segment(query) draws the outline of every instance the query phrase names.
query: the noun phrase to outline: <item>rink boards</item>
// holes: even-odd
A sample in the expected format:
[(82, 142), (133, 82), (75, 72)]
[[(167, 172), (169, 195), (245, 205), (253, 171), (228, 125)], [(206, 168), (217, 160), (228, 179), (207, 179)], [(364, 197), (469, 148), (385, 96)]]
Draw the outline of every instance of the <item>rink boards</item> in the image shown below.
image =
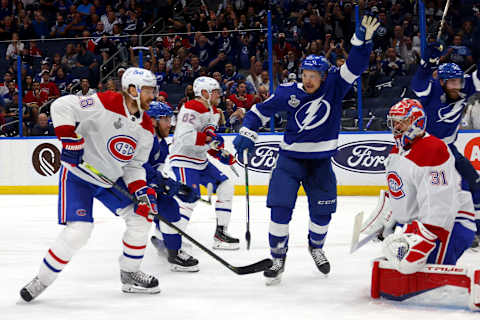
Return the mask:
[[(9, 194), (54, 194), (58, 192), (57, 184), (60, 165), (60, 157), (61, 143), (55, 138), (1, 138), (0, 143), (0, 193)], [(338, 144), (338, 151), (334, 157), (332, 163), (337, 179), (339, 195), (377, 195), (380, 189), (385, 188), (384, 170), (384, 162), (393, 144), (391, 133), (340, 133)], [(267, 194), (270, 173), (278, 157), (279, 145), (282, 139), (283, 134), (260, 134), (253, 157), (249, 159), (249, 173), (250, 195), (263, 195)], [(469, 130), (460, 133), (455, 146), (470, 160), (477, 170), (480, 170), (480, 131)], [(237, 162), (234, 166), (239, 176), (235, 175), (231, 169), (212, 158), (213, 163), (220, 167), (235, 182), (235, 194), (242, 195), (245, 191), (244, 167)], [(225, 134), (225, 148), (232, 153), (235, 153), (232, 143), (235, 134)], [(303, 189), (299, 189), (299, 193), (304, 194)]]

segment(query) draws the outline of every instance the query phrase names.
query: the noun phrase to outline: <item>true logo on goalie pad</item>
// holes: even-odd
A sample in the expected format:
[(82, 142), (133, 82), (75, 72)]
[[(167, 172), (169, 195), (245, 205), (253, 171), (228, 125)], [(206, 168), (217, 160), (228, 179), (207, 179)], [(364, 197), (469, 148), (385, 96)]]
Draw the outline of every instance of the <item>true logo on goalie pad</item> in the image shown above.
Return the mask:
[(402, 190), (403, 186), (403, 183), (399, 175), (394, 171), (390, 171), (387, 175), (387, 182), (389, 190), (390, 195), (395, 199), (399, 199), (404, 197), (405, 195), (404, 191)]

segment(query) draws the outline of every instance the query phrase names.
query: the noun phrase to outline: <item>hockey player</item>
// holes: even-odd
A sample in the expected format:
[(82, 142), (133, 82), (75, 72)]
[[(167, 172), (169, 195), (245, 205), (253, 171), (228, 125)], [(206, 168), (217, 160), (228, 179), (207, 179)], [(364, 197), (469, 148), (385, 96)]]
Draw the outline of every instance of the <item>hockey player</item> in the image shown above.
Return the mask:
[(336, 210), (337, 195), (336, 180), (331, 164), (331, 156), (336, 152), (340, 125), (342, 99), (354, 82), (368, 66), (370, 53), (372, 48), (372, 36), (379, 25), (376, 18), (369, 16), (364, 16), (360, 27), (351, 40), (353, 46), (346, 63), (339, 68), (335, 67), (329, 68), (329, 64), (323, 56), (309, 55), (302, 62), (302, 84), (292, 83), (280, 85), (274, 94), (262, 103), (255, 105), (246, 115), (238, 136), (234, 140), (234, 145), (238, 153), (243, 154), (244, 149), (253, 150), (258, 128), (277, 112), (286, 110), (288, 119), (283, 141), (280, 145), (280, 153), (269, 184), (267, 205), (271, 210), (269, 237), (273, 266), (264, 272), (268, 285), (278, 283), (283, 272), (288, 248), (289, 224), (300, 184), (304, 187), (309, 203), (310, 219), (308, 240), (310, 252), (319, 271), (327, 275), (330, 271), (330, 264), (325, 255), (323, 248), (331, 216)]
[(437, 43), (431, 43), (425, 52), (425, 60), (422, 60), (412, 80), (411, 85), (414, 92), (423, 106), (427, 117), (427, 122), (426, 131), (430, 134), (442, 139), (448, 146), (452, 152), (455, 158), (455, 166), (462, 177), (467, 183), (472, 194), (478, 220), (480, 217), (480, 176), (469, 161), (458, 151), (455, 145), (462, 116), (467, 104), (468, 98), (476, 92), (480, 92), (480, 62), (477, 66), (477, 70), (471, 75), (465, 74), (457, 64), (453, 63), (445, 63), (439, 66), (437, 72), (437, 79), (433, 78), (432, 74), (437, 69), (438, 59), (441, 55), (441, 46)]
[[(215, 207), (217, 219), (217, 225), (214, 237), (214, 249), (234, 250), (239, 249), (239, 240), (230, 236), (227, 232), (231, 214), (233, 191), (233, 184), (230, 179), (211, 163), (207, 158), (207, 153), (216, 158), (222, 163), (230, 166), (235, 163), (235, 158), (223, 149), (224, 145), (223, 138), (215, 133), (219, 118), (219, 112), (216, 107), (220, 98), (220, 85), (215, 79), (203, 76), (194, 80), (193, 87), (195, 99), (186, 102), (181, 108), (177, 118), (177, 122), (171, 147), (170, 164), (177, 180), (192, 187), (199, 196), (200, 194), (200, 185), (212, 184), (217, 196)], [(179, 202), (180, 208), (182, 229), (185, 228), (194, 210), (195, 204)]]
[(121, 78), (122, 93), (106, 92), (84, 97), (69, 95), (58, 98), (51, 106), (51, 114), (57, 137), (61, 140), (63, 146), (61, 156), (62, 165), (59, 182), (58, 221), (65, 227), (47, 252), (42, 262), (37, 276), (19, 292), (24, 301), (31, 301), (51, 285), (73, 256), (88, 240), (93, 228), (93, 216), (92, 207), (94, 197), (109, 207), (114, 207), (119, 200), (114, 193), (107, 191), (111, 186), (96, 178), (96, 176), (83, 169), (81, 164), (85, 161), (114, 181), (122, 176), (131, 194), (141, 201), (132, 210), (120, 213), (127, 224), (122, 240), (123, 252), (119, 259), (122, 292), (159, 293), (158, 279), (139, 270), (144, 253), (151, 224), (149, 216), (157, 214), (156, 196), (155, 191), (146, 185), (146, 173), (142, 165), (146, 162), (153, 143), (153, 130), (150, 118), (144, 111), (153, 99), (156, 83), (156, 79), (150, 71), (139, 68), (128, 68)]
[[(147, 172), (147, 182), (156, 189), (159, 214), (166, 218), (170, 222), (179, 227), (181, 218), (178, 203), (172, 196), (176, 196), (185, 203), (192, 203), (199, 199), (198, 197), (192, 188), (191, 188), (163, 175), (165, 161), (168, 155), (168, 145), (165, 139), (169, 134), (171, 126), (171, 119), (173, 112), (167, 104), (160, 102), (152, 102), (147, 112), (151, 118), (156, 135), (154, 139), (153, 148), (150, 154), (149, 160), (144, 166)], [(181, 236), (173, 229), (161, 222), (155, 221), (156, 226), (155, 235), (151, 237), (151, 241), (160, 253), (167, 252), (168, 256), (167, 258), (171, 266), (171, 271), (177, 271), (194, 272), (199, 271), (198, 264), (198, 260), (189, 255), (185, 250), (181, 249), (182, 243)]]
[(386, 161), (386, 175), (389, 192), (389, 205), (392, 213), (391, 218), (397, 225), (395, 232), (387, 236), (383, 242), (383, 253), (397, 271), (403, 274), (411, 274), (421, 270), (426, 263), (454, 265), (466, 249), (471, 245), (476, 229), (474, 220), (475, 216), (470, 193), (460, 189), (460, 176), (455, 168), (455, 158), (445, 143), (436, 137), (425, 133), (427, 119), (420, 102), (412, 99), (404, 99), (391, 107), (387, 118), (388, 124), (392, 131), (396, 143)]

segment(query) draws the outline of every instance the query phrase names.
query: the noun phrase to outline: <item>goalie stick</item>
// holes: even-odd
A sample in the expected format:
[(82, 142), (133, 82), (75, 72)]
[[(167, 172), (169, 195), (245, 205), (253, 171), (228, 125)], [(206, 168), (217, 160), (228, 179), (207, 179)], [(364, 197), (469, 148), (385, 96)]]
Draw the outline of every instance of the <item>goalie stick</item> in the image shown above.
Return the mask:
[(378, 236), (378, 234), (383, 228), (383, 226), (374, 231), (365, 237), (361, 240), (360, 239), (360, 234), (362, 230), (362, 226), (364, 211), (360, 212), (355, 216), (352, 237), (350, 251), (351, 255), (353, 253), (370, 241), (374, 239)]
[[(243, 266), (233, 266), (222, 258), (204, 246), (185, 232), (159, 214), (152, 217), (155, 221), (159, 220), (175, 230), (181, 235), (226, 267), (238, 275), (244, 275), (264, 271), (272, 266), (272, 259), (265, 259), (249, 265)], [(79, 165), (82, 169), (90, 171), (103, 181), (111, 186), (120, 192), (134, 203), (138, 203), (138, 200), (126, 190), (104, 175), (88, 163), (83, 162)]]

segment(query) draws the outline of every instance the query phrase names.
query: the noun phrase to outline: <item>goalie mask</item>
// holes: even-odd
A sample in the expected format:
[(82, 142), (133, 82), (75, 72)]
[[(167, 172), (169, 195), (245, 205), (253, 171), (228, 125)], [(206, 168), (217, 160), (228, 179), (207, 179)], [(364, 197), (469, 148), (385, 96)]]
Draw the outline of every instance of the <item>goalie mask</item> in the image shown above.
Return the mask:
[(391, 131), (395, 139), (396, 144), (399, 149), (408, 150), (416, 138), (424, 135), (426, 124), (426, 116), (424, 112), (423, 107), (419, 101), (414, 99), (404, 99), (392, 106), (387, 116), (387, 124)]

